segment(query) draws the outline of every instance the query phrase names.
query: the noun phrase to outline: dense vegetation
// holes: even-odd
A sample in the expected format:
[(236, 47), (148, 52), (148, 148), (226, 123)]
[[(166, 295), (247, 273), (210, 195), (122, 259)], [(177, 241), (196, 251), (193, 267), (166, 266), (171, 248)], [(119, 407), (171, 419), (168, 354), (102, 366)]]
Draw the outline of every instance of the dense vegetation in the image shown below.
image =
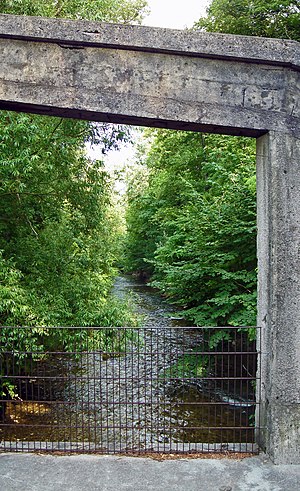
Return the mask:
[(213, 0), (207, 10), (207, 15), (199, 20), (195, 25), (196, 28), (207, 31), (245, 35), (300, 40), (300, 9), (299, 0), (217, 0)]
[[(2, 325), (100, 325), (121, 324), (127, 319), (115, 317), (107, 297), (115, 271), (114, 266), (118, 236), (118, 222), (110, 202), (110, 183), (101, 161), (92, 161), (87, 157), (84, 146), (85, 141), (95, 137), (96, 128), (83, 122), (4, 112), (0, 114), (1, 147), (0, 216), (1, 281), (0, 286), (0, 319)], [(107, 139), (109, 128), (105, 128), (103, 138)], [(120, 133), (116, 133), (112, 138), (118, 138)]]
[(130, 24), (135, 23), (140, 23), (147, 11), (147, 0), (54, 0), (50, 1), (40, 0), (0, 0), (0, 12), (8, 14), (65, 18), (94, 20), (98, 21)]
[[(128, 229), (125, 264), (126, 269), (148, 277), (171, 301), (182, 307), (186, 318), (198, 325), (256, 325), (256, 237), (255, 170), (255, 141), (239, 138), (157, 130), (150, 133), (150, 147), (136, 172), (129, 180), (127, 217)], [(200, 19), (195, 25), (195, 29), (227, 33), (299, 39), (300, 27), (300, 13), (299, 2), (289, 0), (266, 2), (262, 0), (213, 0), (208, 8), (206, 17)]]
[[(87, 156), (85, 143), (98, 144), (104, 153), (128, 138), (128, 129), (116, 126), (91, 124), (86, 122), (1, 111), (0, 116), (0, 298), (0, 326), (31, 326), (30, 330), (0, 328), (0, 344), (7, 350), (12, 350), (17, 339), (18, 345), (14, 361), (25, 367), (22, 351), (39, 351), (49, 348), (68, 347), (74, 337), (80, 339), (80, 331), (51, 330), (50, 326), (112, 326), (136, 324), (135, 317), (127, 306), (112, 297), (110, 291), (116, 273), (115, 262), (119, 253), (120, 226), (118, 217), (113, 205), (110, 179), (101, 160), (93, 161)], [(63, 0), (48, 2), (41, 0), (19, 0), (15, 2), (9, 0), (0, 2), (0, 13), (6, 13), (92, 19), (126, 23), (139, 22), (145, 12), (146, 2), (142, 0)], [(1, 389), (4, 395), (13, 389), (7, 380)], [(7, 358), (6, 368), (11, 364)]]
[(146, 179), (141, 187), (141, 173), (130, 183), (128, 195), (127, 269), (146, 273), (151, 276), (152, 284), (156, 286), (170, 299), (185, 309), (185, 317), (200, 325), (255, 325), (256, 286), (256, 257), (255, 150), (254, 143), (250, 139), (208, 135), (194, 133), (157, 130), (151, 133), (153, 143), (142, 166), (147, 166)]

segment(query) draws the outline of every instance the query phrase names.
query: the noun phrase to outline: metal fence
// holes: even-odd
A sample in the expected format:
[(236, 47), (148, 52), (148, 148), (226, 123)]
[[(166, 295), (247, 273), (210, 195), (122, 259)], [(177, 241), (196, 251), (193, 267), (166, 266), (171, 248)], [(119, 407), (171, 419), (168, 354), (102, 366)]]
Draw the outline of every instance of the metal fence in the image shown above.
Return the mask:
[(114, 453), (177, 452), (256, 452), (255, 433), (259, 430), (258, 412), (260, 384), (260, 376), (257, 370), (257, 348), (254, 340), (256, 328), (201, 328), (197, 327), (147, 328), (17, 328), (1, 327), (1, 338), (6, 340), (0, 351), (0, 449), (6, 451), (66, 451)]

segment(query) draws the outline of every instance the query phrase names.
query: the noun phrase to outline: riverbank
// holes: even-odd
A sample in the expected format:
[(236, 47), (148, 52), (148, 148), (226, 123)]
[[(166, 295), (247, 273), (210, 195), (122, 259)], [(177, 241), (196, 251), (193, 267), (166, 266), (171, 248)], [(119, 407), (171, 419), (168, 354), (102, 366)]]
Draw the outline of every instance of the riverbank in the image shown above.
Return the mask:
[(162, 462), (146, 458), (77, 455), (71, 456), (62, 456), (27, 454), (0, 454), (0, 490), (7, 491), (66, 491), (114, 491), (118, 490), (141, 491), (246, 491), (254, 490), (259, 491), (297, 491), (300, 487), (300, 465), (281, 465), (275, 466), (264, 455), (237, 460), (227, 459), (181, 459), (162, 461)]

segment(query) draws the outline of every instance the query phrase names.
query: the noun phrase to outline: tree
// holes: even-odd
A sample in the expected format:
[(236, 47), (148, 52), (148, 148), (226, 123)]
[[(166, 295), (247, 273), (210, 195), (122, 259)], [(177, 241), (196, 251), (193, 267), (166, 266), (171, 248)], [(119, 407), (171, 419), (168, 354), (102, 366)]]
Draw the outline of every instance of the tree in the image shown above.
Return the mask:
[(131, 189), (128, 209), (129, 223), (127, 245), (127, 263), (133, 270), (143, 261), (152, 274), (152, 284), (160, 289), (169, 300), (184, 308), (184, 316), (198, 325), (255, 325), (256, 301), (256, 219), (255, 186), (253, 179), (255, 164), (255, 152), (253, 141), (248, 139), (161, 130), (155, 130), (152, 145), (144, 163), (149, 169), (148, 185), (138, 191), (133, 201)]
[(207, 15), (203, 17), (195, 24), (195, 28), (206, 31), (255, 36), (273, 37), (300, 40), (300, 8), (298, 0), (238, 0), (234, 1), (230, 0), (213, 0), (207, 10)]
[(50, 17), (79, 19), (83, 19), (107, 22), (124, 23), (128, 24), (133, 23), (140, 23), (143, 17), (147, 12), (147, 0), (55, 0), (51, 1), (37, 0), (18, 0), (13, 2), (10, 0), (0, 0), (0, 12), (9, 14)]
[[(36, 314), (28, 319), (28, 323), (56, 324), (96, 324), (108, 322), (108, 294), (113, 279), (117, 237), (113, 218), (109, 177), (104, 171), (102, 161), (91, 161), (86, 155), (85, 142), (98, 143), (104, 153), (129, 136), (126, 128), (109, 125), (97, 125), (84, 122), (5, 112), (0, 113), (1, 160), (0, 175), (0, 246), (3, 261), (8, 261), (19, 273), (15, 275), (15, 279), (27, 293), (26, 298), (31, 310)], [(92, 19), (123, 22), (140, 21), (146, 7), (146, 0), (62, 0), (47, 2), (40, 0), (2, 0), (0, 4), (0, 11), (6, 13)], [(17, 315), (18, 309), (14, 309), (15, 315), (6, 311), (0, 312), (1, 322), (25, 323), (24, 317)], [(120, 323), (117, 317), (109, 322)]]
[[(3, 252), (3, 260), (12, 261), (19, 272), (19, 282), (27, 292), (27, 299), (35, 313), (35, 321), (44, 325), (55, 324), (100, 324), (104, 322), (101, 316), (108, 308), (108, 294), (115, 271), (114, 264), (118, 239), (112, 218), (110, 199), (110, 181), (101, 161), (91, 161), (85, 154), (85, 141), (94, 137), (92, 127), (84, 122), (55, 118), (48, 119), (38, 116), (2, 112), (0, 116), (1, 152), (0, 181), (0, 248)], [(12, 322), (11, 314), (2, 312), (2, 323)], [(24, 319), (15, 315), (14, 323), (24, 323)]]

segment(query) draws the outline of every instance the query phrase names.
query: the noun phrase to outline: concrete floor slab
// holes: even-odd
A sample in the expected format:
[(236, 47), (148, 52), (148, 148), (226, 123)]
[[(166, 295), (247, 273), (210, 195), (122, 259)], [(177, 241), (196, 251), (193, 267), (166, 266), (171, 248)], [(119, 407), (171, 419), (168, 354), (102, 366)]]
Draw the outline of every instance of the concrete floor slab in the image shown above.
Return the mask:
[(119, 490), (146, 491), (247, 491), (298, 491), (300, 487), (300, 465), (274, 465), (265, 456), (251, 457), (242, 460), (222, 459), (192, 459), (184, 458), (173, 460), (158, 461), (148, 458), (85, 455), (63, 456), (28, 454), (13, 454), (1, 453), (0, 458), (0, 491), (61, 491), (115, 491)]

